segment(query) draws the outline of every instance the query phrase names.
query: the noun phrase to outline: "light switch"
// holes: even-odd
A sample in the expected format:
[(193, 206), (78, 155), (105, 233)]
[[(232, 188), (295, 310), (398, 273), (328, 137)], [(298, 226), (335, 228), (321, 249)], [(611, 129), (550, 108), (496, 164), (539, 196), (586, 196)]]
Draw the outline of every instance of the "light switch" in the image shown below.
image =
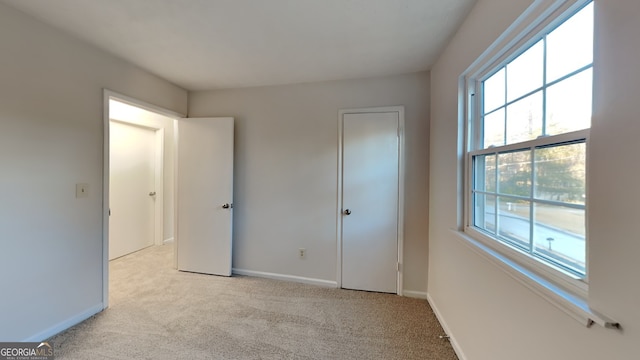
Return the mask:
[(89, 188), (89, 184), (83, 183), (80, 183), (76, 184), (76, 198), (81, 198), (88, 197)]

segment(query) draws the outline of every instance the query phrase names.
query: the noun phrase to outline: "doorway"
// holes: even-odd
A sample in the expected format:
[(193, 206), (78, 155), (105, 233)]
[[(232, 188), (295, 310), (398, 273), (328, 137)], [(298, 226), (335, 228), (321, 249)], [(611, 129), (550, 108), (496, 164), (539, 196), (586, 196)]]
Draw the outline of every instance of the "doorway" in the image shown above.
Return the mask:
[(338, 216), (338, 282), (342, 288), (401, 294), (402, 282), (403, 172), (403, 145), (404, 111), (403, 107), (385, 107), (381, 108), (355, 109), (340, 111), (339, 118), (340, 139), (339, 145)]
[[(174, 134), (175, 120), (185, 116), (106, 89), (104, 89), (104, 183), (103, 200), (104, 204), (103, 223), (103, 307), (109, 307), (109, 260), (129, 252), (134, 245), (128, 243), (126, 250), (110, 249), (113, 236), (122, 236), (112, 229), (112, 222), (117, 216), (125, 215), (133, 207), (127, 199), (119, 206), (117, 201), (111, 198), (111, 190), (116, 190), (119, 185), (113, 182), (111, 160), (119, 157), (129, 163), (126, 167), (140, 161), (134, 161), (128, 152), (137, 147), (147, 148), (145, 158), (152, 157), (154, 170), (152, 184), (139, 191), (138, 195), (153, 207), (152, 226), (151, 230), (152, 236), (151, 242), (146, 235), (131, 236), (138, 242), (137, 248), (153, 245), (172, 244), (175, 238), (174, 213), (175, 196), (174, 185)], [(136, 132), (138, 136), (132, 142), (136, 145), (128, 149), (121, 149), (122, 153), (113, 153), (111, 146), (112, 127), (117, 132), (116, 136), (132, 131)], [(129, 225), (125, 229), (135, 224), (132, 214), (128, 214)], [(134, 175), (133, 179), (139, 179), (141, 184), (149, 181), (140, 179), (140, 175)], [(139, 143), (146, 138), (144, 147)], [(154, 147), (150, 152), (149, 146)]]

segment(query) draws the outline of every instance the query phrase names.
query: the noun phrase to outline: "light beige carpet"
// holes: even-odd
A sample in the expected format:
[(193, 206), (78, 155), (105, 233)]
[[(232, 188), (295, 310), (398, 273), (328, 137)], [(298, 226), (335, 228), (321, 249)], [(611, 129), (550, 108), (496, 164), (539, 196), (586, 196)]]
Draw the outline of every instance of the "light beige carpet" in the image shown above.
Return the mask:
[(172, 269), (172, 247), (165, 245), (147, 249), (110, 262), (110, 308), (80, 324), (52, 338), (57, 359), (423, 359), (457, 359), (448, 340), (438, 338), (443, 331), (426, 301), (385, 294), (327, 288), (288, 282), (249, 277), (222, 277), (180, 272)]

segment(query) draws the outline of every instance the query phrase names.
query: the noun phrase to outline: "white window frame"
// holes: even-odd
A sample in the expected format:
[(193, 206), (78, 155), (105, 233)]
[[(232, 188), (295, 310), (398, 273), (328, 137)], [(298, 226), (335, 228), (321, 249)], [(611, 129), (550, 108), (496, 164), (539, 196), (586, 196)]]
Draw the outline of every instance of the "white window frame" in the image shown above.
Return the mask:
[[(462, 195), (459, 203), (461, 214), (459, 228), (454, 231), (465, 244), (530, 289), (577, 320), (588, 326), (595, 323), (607, 327), (614, 327), (618, 324), (588, 307), (588, 260), (586, 266), (586, 276), (582, 278), (535, 258), (488, 235), (482, 231), (476, 230), (473, 224), (473, 164), (472, 157), (479, 154), (496, 152), (495, 149), (478, 150), (471, 147), (477, 139), (472, 127), (481, 116), (482, 107), (475, 105), (482, 100), (474, 100), (480, 92), (482, 81), (507, 64), (592, 1), (588, 0), (537, 0), (459, 77), (461, 117), (459, 123), (461, 129), (459, 149), (463, 152), (460, 161), (462, 180)], [(589, 129), (557, 135), (544, 137), (500, 148), (500, 152), (508, 148), (517, 149), (584, 139), (588, 149)], [(586, 240), (586, 258), (588, 259), (588, 240)]]
[(474, 220), (473, 187), (473, 157), (477, 155), (500, 153), (507, 151), (520, 149), (525, 150), (541, 146), (578, 141), (584, 141), (588, 148), (589, 138), (589, 129), (545, 137), (502, 147), (497, 150), (493, 148), (472, 151), (468, 151), (466, 157), (467, 168), (465, 209), (467, 213), (464, 231), (473, 237), (479, 239), (492, 248), (503, 253), (512, 259), (522, 264), (581, 297), (586, 298), (588, 289), (587, 275), (583, 278), (577, 276), (561, 267), (533, 256), (528, 253), (506, 243), (476, 228), (473, 224)]

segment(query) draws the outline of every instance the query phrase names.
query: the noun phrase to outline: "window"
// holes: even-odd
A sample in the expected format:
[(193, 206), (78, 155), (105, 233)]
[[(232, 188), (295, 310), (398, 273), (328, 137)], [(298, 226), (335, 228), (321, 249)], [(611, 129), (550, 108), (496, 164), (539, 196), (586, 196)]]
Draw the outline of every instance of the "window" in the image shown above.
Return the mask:
[(593, 3), (589, 3), (557, 26), (541, 33), (498, 65), (470, 80), (473, 90), (469, 138), (467, 189), (469, 188), (467, 229), (485, 236), (531, 259), (579, 279), (586, 277), (586, 246), (585, 225), (586, 195), (586, 155), (591, 117), (593, 78)]

